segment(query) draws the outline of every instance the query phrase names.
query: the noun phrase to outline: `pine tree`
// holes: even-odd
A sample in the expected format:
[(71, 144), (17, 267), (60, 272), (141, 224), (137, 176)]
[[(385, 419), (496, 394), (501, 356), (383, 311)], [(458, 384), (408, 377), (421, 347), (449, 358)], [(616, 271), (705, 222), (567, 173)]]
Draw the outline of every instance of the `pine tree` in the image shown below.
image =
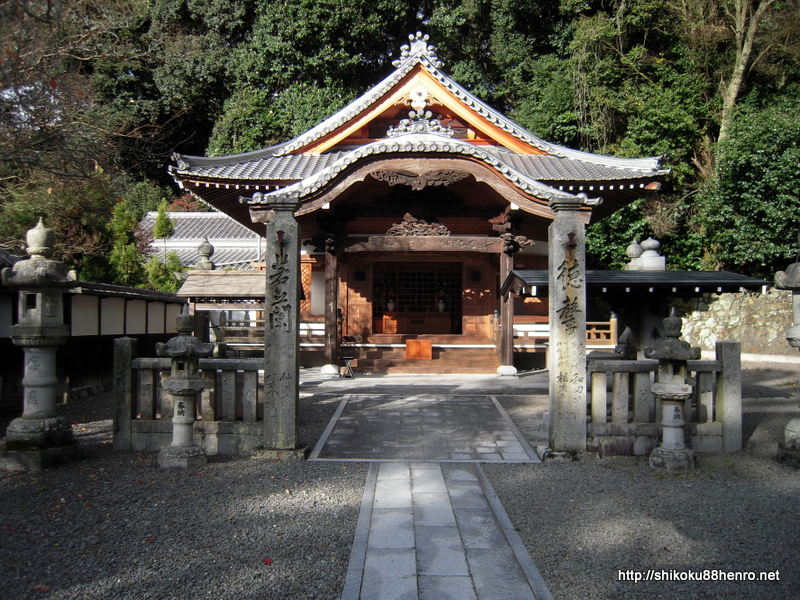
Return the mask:
[(158, 207), (156, 219), (155, 220), (153, 233), (156, 238), (162, 238), (164, 241), (164, 262), (167, 262), (166, 239), (174, 233), (174, 220), (169, 218), (166, 211), (167, 207), (167, 203), (166, 200), (162, 200)]

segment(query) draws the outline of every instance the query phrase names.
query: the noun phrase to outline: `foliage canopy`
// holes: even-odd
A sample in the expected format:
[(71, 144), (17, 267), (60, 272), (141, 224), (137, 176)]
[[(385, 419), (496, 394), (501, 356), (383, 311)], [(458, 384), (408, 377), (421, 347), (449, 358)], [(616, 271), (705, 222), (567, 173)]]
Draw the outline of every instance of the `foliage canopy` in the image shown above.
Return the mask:
[(590, 227), (589, 253), (596, 266), (619, 266), (633, 237), (659, 236), (672, 268), (721, 267), (765, 276), (792, 256), (797, 216), (798, 88), (790, 82), (800, 80), (800, 0), (418, 0), (286, 0), (278, 3), (249, 0), (8, 0), (0, 6), (0, 241), (12, 248), (41, 213), (57, 231), (62, 256), (84, 276), (123, 283), (143, 278), (130, 261), (139, 246), (130, 229), (122, 236), (119, 225), (173, 197), (164, 167), (171, 152), (215, 154), (249, 151), (293, 137), (344, 105), (388, 73), (407, 34), (419, 29), (429, 32), (448, 71), (470, 90), (543, 138), (585, 150), (622, 156), (663, 155), (673, 173), (665, 189)]

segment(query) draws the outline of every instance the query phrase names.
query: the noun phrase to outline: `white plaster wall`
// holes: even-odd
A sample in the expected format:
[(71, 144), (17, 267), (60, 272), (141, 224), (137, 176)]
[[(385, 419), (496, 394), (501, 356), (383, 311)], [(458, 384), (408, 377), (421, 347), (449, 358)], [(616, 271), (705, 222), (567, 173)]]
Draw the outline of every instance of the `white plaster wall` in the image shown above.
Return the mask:
[(125, 335), (125, 299), (121, 298), (102, 298), (100, 306), (101, 311), (100, 324), (100, 335)]
[(166, 329), (165, 333), (177, 333), (176, 326), (176, 318), (180, 313), (183, 305), (177, 304), (167, 304), (165, 308), (166, 314)]
[(142, 300), (129, 300), (127, 303), (126, 326), (125, 328), (126, 334), (145, 334), (146, 318), (146, 310), (147, 312), (146, 302)]
[(311, 304), (310, 308), (311, 314), (318, 315), (324, 314), (325, 310), (325, 276), (324, 271), (312, 271), (311, 292)]
[(164, 303), (160, 302), (150, 302), (147, 307), (148, 315), (148, 334), (164, 334)]
[(98, 323), (99, 297), (95, 296), (83, 295), (74, 294), (71, 298), (71, 335), (76, 336), (85, 336), (98, 335)]

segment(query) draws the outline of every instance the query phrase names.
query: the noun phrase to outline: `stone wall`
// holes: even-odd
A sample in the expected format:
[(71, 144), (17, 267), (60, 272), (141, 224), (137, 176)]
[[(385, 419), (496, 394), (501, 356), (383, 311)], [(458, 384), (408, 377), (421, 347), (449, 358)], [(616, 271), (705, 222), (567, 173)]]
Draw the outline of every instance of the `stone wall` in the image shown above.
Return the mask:
[(694, 346), (700, 346), (702, 350), (713, 350), (716, 341), (740, 341), (742, 354), (796, 355), (796, 351), (788, 345), (784, 334), (792, 321), (791, 291), (771, 289), (766, 294), (747, 292), (731, 294), (707, 294), (700, 298), (674, 302), (675, 306), (683, 317), (682, 338)]

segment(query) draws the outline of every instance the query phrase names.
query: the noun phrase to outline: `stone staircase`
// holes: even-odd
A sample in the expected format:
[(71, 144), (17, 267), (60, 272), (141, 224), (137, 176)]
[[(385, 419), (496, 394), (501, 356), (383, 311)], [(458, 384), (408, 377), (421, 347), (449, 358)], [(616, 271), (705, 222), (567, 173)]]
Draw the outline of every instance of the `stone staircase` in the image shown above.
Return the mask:
[[(484, 338), (454, 335), (422, 336), (381, 334), (369, 336), (365, 343), (354, 347), (342, 347), (343, 354), (352, 351), (358, 357), (350, 363), (354, 371), (364, 373), (407, 374), (480, 374), (495, 373), (499, 363), (498, 353), (492, 342)], [(431, 360), (421, 359), (407, 359), (404, 345), (408, 339), (430, 340), (433, 346)]]

